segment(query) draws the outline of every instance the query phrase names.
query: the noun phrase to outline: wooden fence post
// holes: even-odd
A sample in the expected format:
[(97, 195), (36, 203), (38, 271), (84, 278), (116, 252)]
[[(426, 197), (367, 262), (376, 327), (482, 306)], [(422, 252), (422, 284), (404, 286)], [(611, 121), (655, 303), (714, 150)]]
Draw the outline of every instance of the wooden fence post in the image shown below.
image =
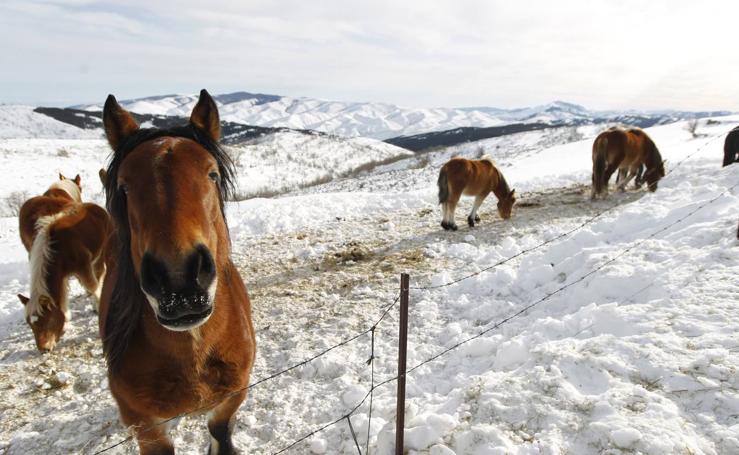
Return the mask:
[(404, 443), (404, 423), (405, 401), (407, 346), (408, 316), (409, 286), (409, 275), (402, 272), (400, 282), (400, 303), (399, 336), (398, 369), (397, 392), (396, 423), (396, 432), (395, 455), (402, 455)]

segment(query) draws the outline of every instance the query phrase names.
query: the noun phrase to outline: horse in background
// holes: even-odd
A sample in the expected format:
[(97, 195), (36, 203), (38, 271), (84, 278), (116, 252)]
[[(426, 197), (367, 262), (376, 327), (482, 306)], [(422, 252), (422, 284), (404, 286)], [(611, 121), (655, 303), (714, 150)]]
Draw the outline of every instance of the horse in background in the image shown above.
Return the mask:
[(649, 191), (656, 191), (660, 179), (665, 175), (664, 162), (655, 144), (644, 131), (635, 128), (626, 130), (619, 128), (611, 128), (599, 134), (593, 143), (592, 154), (593, 166), (591, 199), (595, 199), (599, 195), (608, 196), (608, 183), (613, 173), (617, 170), (624, 173), (624, 178), (619, 180), (618, 189), (624, 191), (628, 183), (637, 176), (640, 167), (644, 165), (645, 169), (642, 179), (636, 182), (646, 181)]
[(207, 425), (211, 436), (210, 454), (236, 454), (232, 440), (236, 412), (245, 398), (256, 353), (256, 342), (247, 290), (231, 258), (231, 246), (224, 210), (224, 202), (233, 190), (234, 168), (229, 156), (219, 145), (220, 123), (217, 105), (204, 89), (186, 125), (165, 130), (140, 128), (131, 114), (123, 109), (110, 94), (103, 109), (103, 124), (113, 155), (106, 172), (99, 174), (105, 185), (107, 205), (116, 226), (99, 313), (100, 332), (107, 361), (110, 390), (117, 403), (122, 423), (134, 431), (142, 455), (174, 454), (174, 446), (167, 433), (173, 425), (162, 422), (195, 411), (208, 413)]
[(725, 139), (724, 148), (724, 157), (722, 166), (724, 167), (728, 165), (739, 161), (739, 126), (731, 130), (727, 135)]
[(439, 202), (442, 206), (442, 212), (443, 216), (441, 226), (446, 230), (456, 231), (458, 228), (454, 220), (456, 206), (462, 194), (476, 197), (472, 209), (467, 219), (469, 227), (473, 227), (481, 221), (477, 212), (487, 195), (492, 191), (498, 199), (497, 207), (500, 215), (504, 220), (510, 218), (515, 199), (515, 189), (511, 190), (503, 175), (489, 156), (485, 156), (480, 160), (470, 160), (459, 157), (452, 158), (441, 168), (437, 183)]
[(25, 307), (25, 318), (33, 332), (37, 347), (42, 352), (51, 351), (61, 337), (70, 314), (67, 299), (67, 285), (70, 276), (75, 276), (86, 290), (95, 297), (94, 308), (97, 309), (104, 269), (103, 246), (112, 229), (107, 212), (99, 206), (81, 201), (80, 176), (70, 180), (60, 174), (58, 179), (43, 195), (31, 198), (22, 205), (19, 215), (19, 229), (22, 243), (28, 252), (31, 271), (30, 283), (31, 287), (30, 298), (18, 293), (18, 298)]

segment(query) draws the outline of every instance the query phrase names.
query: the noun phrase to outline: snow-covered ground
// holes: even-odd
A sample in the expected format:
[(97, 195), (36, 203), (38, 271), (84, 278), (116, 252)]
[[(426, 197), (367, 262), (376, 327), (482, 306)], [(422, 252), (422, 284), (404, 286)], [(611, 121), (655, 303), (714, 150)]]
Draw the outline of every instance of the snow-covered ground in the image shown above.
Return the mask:
[[(368, 328), (397, 294), (399, 272), (410, 272), (413, 286), (437, 285), (479, 270), (569, 230), (616, 203), (622, 204), (566, 237), (452, 286), (410, 293), (409, 368), (484, 330), (569, 283), (575, 283), (505, 324), (414, 370), (407, 379), (406, 448), (408, 454), (715, 454), (739, 453), (739, 338), (739, 242), (736, 238), (739, 204), (739, 165), (721, 169), (722, 137), (739, 119), (722, 117), (719, 124), (702, 122), (695, 139), (679, 123), (649, 129), (671, 171), (654, 194), (635, 190), (596, 202), (589, 201), (590, 147), (595, 130), (580, 130), (582, 141), (568, 131), (530, 133), (476, 143), (396, 162), (280, 198), (247, 200), (227, 205), (235, 260), (251, 292), (258, 337), (258, 358), (252, 379), (263, 378)], [(38, 355), (14, 293), (26, 290), (25, 252), (19, 242), (15, 217), (0, 220), (0, 454), (93, 453), (124, 438), (108, 391), (96, 322), (89, 300), (76, 283), (72, 286), (73, 322), (54, 353)], [(346, 413), (364, 398), (369, 386), (369, 336), (364, 336), (289, 373), (255, 387), (239, 413), (234, 441), (246, 453), (273, 453)], [(451, 154), (476, 156), (480, 144), (497, 159), (520, 200), (510, 221), (498, 219), (492, 197), (482, 205), (482, 225), (450, 234), (440, 229), (435, 184), (438, 165)], [(72, 175), (77, 165), (86, 180), (93, 179), (105, 153), (103, 141), (18, 141), (1, 141), (6, 176), (0, 184), (0, 197), (20, 187), (35, 195), (59, 170)], [(370, 445), (372, 454), (392, 454), (396, 383), (392, 382), (375, 390)], [(395, 376), (398, 311), (393, 309), (375, 332), (375, 384)], [(287, 453), (357, 453), (345, 420), (292, 447)], [(180, 454), (204, 453), (208, 433), (201, 417), (184, 419), (173, 435)], [(351, 417), (359, 442), (364, 448), (368, 428), (367, 402)], [(338, 146), (318, 155), (325, 163), (343, 163), (347, 156)], [(249, 151), (264, 165), (272, 156), (295, 161), (288, 147), (274, 154)], [(577, 281), (628, 248), (632, 249), (581, 282)], [(136, 453), (129, 442), (108, 453)], [(466, 198), (457, 215), (460, 222), (471, 204)], [(68, 150), (69, 158), (56, 156), (58, 147)]]

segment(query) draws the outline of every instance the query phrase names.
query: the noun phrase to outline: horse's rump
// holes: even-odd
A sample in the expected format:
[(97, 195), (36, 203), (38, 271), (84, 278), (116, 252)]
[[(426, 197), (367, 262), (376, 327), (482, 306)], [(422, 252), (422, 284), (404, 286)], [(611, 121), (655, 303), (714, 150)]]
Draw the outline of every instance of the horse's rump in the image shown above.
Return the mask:
[(22, 206), (19, 213), (19, 230), (22, 242), (29, 253), (37, 230), (37, 222), (43, 218), (55, 215), (61, 212), (68, 206), (72, 204), (71, 200), (45, 196), (36, 196), (26, 201)]
[(50, 227), (50, 240), (64, 249), (64, 262), (68, 263), (71, 270), (79, 270), (87, 266), (91, 260), (99, 258), (102, 254), (104, 243), (112, 231), (112, 225), (106, 210), (92, 203), (74, 204), (66, 209), (62, 216)]
[(724, 156), (722, 166), (726, 166), (735, 162), (739, 161), (739, 127), (736, 127), (727, 134), (724, 145)]

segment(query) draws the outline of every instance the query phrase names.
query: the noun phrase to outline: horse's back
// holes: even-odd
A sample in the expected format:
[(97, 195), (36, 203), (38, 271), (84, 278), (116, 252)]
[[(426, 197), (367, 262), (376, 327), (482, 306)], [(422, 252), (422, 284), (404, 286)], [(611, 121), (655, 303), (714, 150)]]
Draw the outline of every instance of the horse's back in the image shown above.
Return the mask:
[(454, 157), (444, 165), (443, 170), (447, 172), (447, 177), (450, 187), (453, 192), (461, 192), (467, 195), (476, 195), (485, 191), (489, 191), (492, 186), (491, 180), (496, 170), (494, 165), (491, 160), (487, 159), (479, 160), (470, 160), (459, 157)]
[(66, 199), (44, 196), (36, 196), (26, 201), (21, 207), (19, 214), (19, 229), (22, 242), (27, 251), (30, 251), (36, 231), (36, 225), (39, 220), (44, 217), (58, 214), (70, 205), (70, 201)]
[(654, 143), (650, 137), (646, 132), (641, 129), (637, 128), (633, 128), (626, 131), (632, 141), (639, 146), (645, 148), (653, 147)]

